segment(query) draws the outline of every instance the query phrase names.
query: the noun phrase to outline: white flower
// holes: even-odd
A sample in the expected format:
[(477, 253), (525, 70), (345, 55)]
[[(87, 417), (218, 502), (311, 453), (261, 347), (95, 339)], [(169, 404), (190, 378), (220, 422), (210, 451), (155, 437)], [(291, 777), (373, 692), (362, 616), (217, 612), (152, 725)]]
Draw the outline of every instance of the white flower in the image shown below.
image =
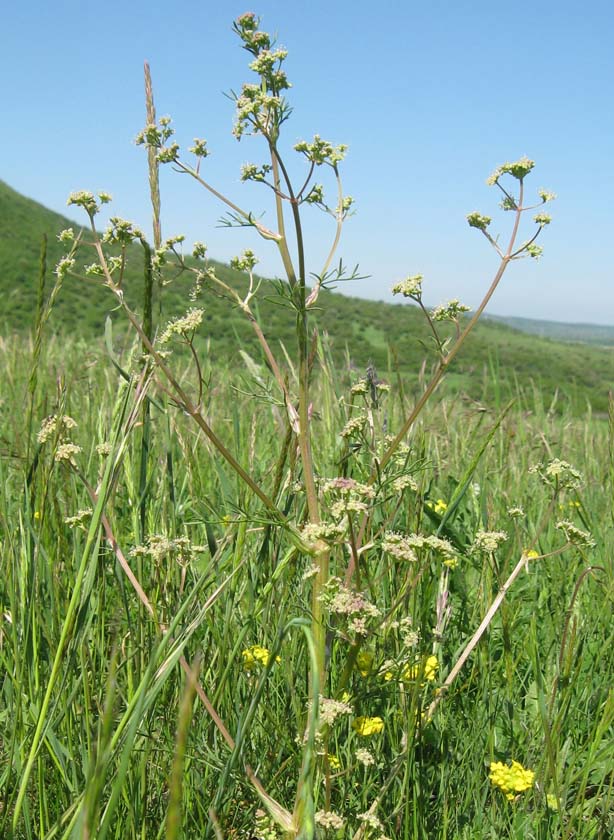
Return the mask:
[(401, 294), (405, 297), (419, 298), (422, 293), (422, 285), (423, 275), (418, 274), (418, 275), (409, 276), (393, 286), (392, 290), (393, 294)]
[(339, 815), (333, 812), (321, 810), (315, 813), (315, 820), (317, 824), (326, 829), (339, 830), (343, 828), (345, 824), (345, 820)]
[(375, 758), (369, 750), (363, 748), (356, 750), (355, 756), (357, 760), (366, 767), (370, 766), (375, 764)]
[(192, 308), (183, 316), (170, 321), (159, 339), (159, 344), (163, 345), (169, 341), (175, 335), (180, 335), (184, 336), (189, 333), (193, 333), (202, 322), (204, 311), (203, 309)]
[(497, 550), (500, 544), (508, 538), (506, 532), (500, 531), (497, 532), (491, 531), (478, 530), (475, 536), (472, 548), (473, 552), (478, 552), (491, 553)]

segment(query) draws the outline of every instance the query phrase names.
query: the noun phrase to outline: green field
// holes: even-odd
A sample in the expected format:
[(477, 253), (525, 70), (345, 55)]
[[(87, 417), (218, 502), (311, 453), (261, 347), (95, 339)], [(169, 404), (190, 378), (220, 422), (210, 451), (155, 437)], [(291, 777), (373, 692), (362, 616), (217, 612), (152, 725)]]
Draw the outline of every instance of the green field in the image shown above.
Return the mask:
[[(310, 617), (311, 558), (297, 549), (293, 536), (237, 479), (198, 429), (153, 383), (146, 439), (135, 381), (129, 387), (97, 342), (68, 342), (44, 336), (36, 380), (31, 375), (34, 342), (10, 337), (0, 343), (2, 378), (0, 488), (1, 582), (0, 837), (269, 837), (255, 813), (263, 806), (243, 768), (249, 763), (271, 797), (292, 812), (301, 773), (309, 694), (309, 657), (301, 624)], [(347, 703), (347, 708), (313, 745), (315, 809), (341, 815), (345, 827), (322, 837), (495, 838), (609, 838), (614, 830), (612, 561), (613, 427), (588, 415), (577, 417), (572, 403), (561, 397), (560, 413), (551, 412), (537, 389), (528, 392), (502, 417), (497, 407), (451, 397), (444, 384), (368, 501), (367, 528), (353, 588), (380, 611), (363, 635), (352, 634), (347, 613), (330, 613), (327, 626), (333, 653), (322, 695)], [(225, 370), (205, 357), (203, 406), (210, 424), (295, 528), (306, 521), (305, 499), (296, 448), (267, 369), (257, 363)], [(369, 398), (348, 392), (363, 373), (336, 368), (324, 345), (314, 392), (313, 440), (318, 481), (341, 476), (363, 483), (384, 437), (397, 429), (412, 397), (394, 385), (374, 407)], [(531, 548), (540, 554), (516, 580), (485, 634), (432, 714), (427, 710), (523, 551)], [(510, 801), (489, 782), (489, 764), (513, 760), (536, 773), (531, 787)], [(455, 558), (454, 569), (444, 565), (446, 553), (416, 547), (413, 559), (381, 548), (390, 532), (447, 538)], [(545, 485), (529, 468), (556, 457), (568, 460), (584, 474), (578, 490)], [(231, 751), (176, 661), (181, 654), (198, 672), (199, 682), (238, 747)], [(44, 444), (36, 443), (42, 420), (50, 414), (75, 418), (76, 429), (58, 427)], [(595, 548), (570, 544), (556, 524), (562, 518), (591, 533)], [(330, 573), (344, 579), (352, 551), (347, 535), (333, 549)], [(494, 553), (474, 547), (479, 530), (506, 531), (507, 538)], [(368, 425), (353, 439), (338, 434), (358, 409), (368, 415)], [(10, 822), (29, 758), (33, 763), (13, 835)], [(356, 835), (373, 803), (382, 830)], [(383, 730), (361, 736), (356, 730), (361, 718), (381, 719)], [(77, 446), (73, 462), (58, 459), (58, 448), (69, 439)], [(196, 380), (180, 358), (181, 380), (193, 394)], [(249, 654), (255, 644), (269, 650), (269, 668)], [(127, 352), (116, 359), (125, 371), (136, 369)], [(125, 574), (128, 566), (143, 589), (141, 598)], [(96, 509), (88, 488), (95, 488), (105, 505)], [(455, 499), (454, 511), (442, 522), (443, 505)], [(515, 388), (499, 372), (498, 389)], [(407, 489), (393, 490), (394, 480), (405, 477)], [(525, 511), (519, 519), (507, 512), (518, 505)], [(319, 484), (324, 506), (333, 500)], [(424, 665), (435, 655), (437, 670)]]
[[(556, 341), (531, 335), (487, 319), (475, 330), (449, 375), (448, 387), (473, 399), (503, 402), (522, 391), (538, 390), (547, 404), (553, 403), (556, 411), (559, 396), (571, 401), (574, 412), (582, 415), (589, 403), (595, 412), (607, 413), (608, 391), (614, 381), (614, 351), (610, 348)], [(329, 336), (335, 364), (364, 369), (371, 361), (382, 374), (392, 368), (413, 384), (424, 360), (428, 370), (435, 362), (435, 354), (430, 350), (428, 329), (416, 305), (390, 304), (350, 297), (351, 284), (343, 288), (345, 293), (323, 292), (319, 300), (318, 327)], [(57, 240), (57, 233), (70, 225), (77, 231), (78, 225), (21, 196), (0, 181), (0, 293), (6, 302), (3, 317), (5, 334), (15, 331), (22, 334), (33, 328), (36, 307), (41, 239), (45, 233), (48, 238), (48, 287), (53, 282), (52, 269), (66, 249)], [(89, 342), (101, 342), (107, 316), (112, 318), (120, 335), (126, 330), (111, 293), (93, 282), (67, 277), (47, 327), (54, 333), (78, 334)], [(206, 312), (203, 336), (208, 342), (208, 355), (221, 363), (234, 356), (237, 338), (247, 351), (259, 355), (261, 351), (242, 313), (212, 293), (204, 301)], [(273, 344), (294, 347), (294, 324), (287, 311), (278, 305), (273, 287), (265, 280), (257, 299), (258, 310)], [(162, 307), (161, 323), (185, 311), (191, 279), (180, 276), (164, 288), (155, 308)], [(134, 246), (128, 260), (126, 295), (131, 304), (140, 311), (143, 297), (143, 254)], [(225, 266), (217, 266), (221, 276), (239, 288), (245, 279)], [(496, 388), (491, 375), (496, 372)]]
[[(391, 305), (340, 295), (334, 288), (337, 243), (354, 200), (342, 190), (340, 169), (346, 150), (316, 136), (293, 146), (304, 172), (294, 185), (278, 138), (289, 113), (284, 59), (253, 13), (245, 13), (233, 25), (259, 80), (236, 95), (235, 135), (260, 135), (268, 164), (244, 164), (241, 177), (270, 188), (272, 229), (212, 188), (199, 168), (208, 148), (199, 138), (185, 154), (174, 141), (169, 117), (157, 120), (146, 64), (147, 123), (136, 142), (146, 147), (154, 242), (128, 222), (112, 218), (104, 232), (96, 224), (108, 194), (72, 193), (69, 205), (87, 231), (0, 183), (0, 530), (0, 838), (10, 840), (569, 840), (608, 840), (614, 836), (614, 564), (614, 354), (601, 333), (580, 343), (559, 342), (479, 318), (520, 257), (539, 257), (552, 193), (528, 185), (535, 162), (526, 157), (499, 167), (488, 180), (506, 213), (507, 240), (489, 233), (491, 218), (475, 211), (466, 220), (500, 261), (474, 314), (454, 300), (430, 312), (423, 303), (421, 274), (405, 278), (393, 289), (406, 303)], [(160, 240), (158, 167), (165, 164), (200, 183), (230, 209), (229, 225), (253, 228), (279, 255), (285, 279), (258, 279), (249, 249), (227, 267), (208, 260), (205, 249)], [(332, 217), (331, 251), (314, 289), (303, 244), (302, 205), (314, 205)], [(315, 178), (322, 170), (333, 185), (333, 200)], [(533, 214), (528, 240), (520, 232), (526, 212)]]

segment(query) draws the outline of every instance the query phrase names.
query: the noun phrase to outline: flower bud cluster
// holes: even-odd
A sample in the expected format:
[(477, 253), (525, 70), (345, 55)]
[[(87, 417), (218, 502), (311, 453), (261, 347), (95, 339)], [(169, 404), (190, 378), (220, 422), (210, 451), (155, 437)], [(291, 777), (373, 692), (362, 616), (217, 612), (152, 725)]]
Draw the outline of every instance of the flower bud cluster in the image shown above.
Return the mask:
[(111, 244), (128, 245), (135, 240), (144, 240), (144, 235), (140, 228), (136, 227), (132, 222), (116, 217), (111, 217), (109, 226), (103, 234), (102, 241), (105, 244)]
[(543, 252), (543, 247), (532, 243), (526, 244), (525, 251), (531, 258), (538, 259), (542, 256)]
[(497, 550), (502, 542), (508, 539), (507, 533), (502, 531), (486, 531), (481, 529), (476, 532), (473, 544), (471, 548), (472, 553), (478, 553), (491, 554)]
[(317, 825), (326, 830), (337, 831), (342, 830), (345, 824), (345, 820), (341, 816), (336, 813), (331, 811), (320, 810), (315, 813), (314, 818)]
[(243, 84), (241, 93), (236, 99), (236, 120), (233, 129), (233, 133), (238, 140), (244, 133), (253, 134), (262, 134), (268, 137), (276, 137), (278, 127), (283, 120), (285, 105), (283, 99), (273, 96), (262, 90), (261, 86), (253, 84)]
[(259, 166), (253, 163), (247, 163), (241, 166), (241, 180), (245, 182), (249, 180), (259, 182), (263, 182), (271, 170), (273, 166), (266, 164)]
[(476, 228), (480, 230), (485, 231), (492, 221), (491, 217), (483, 215), (476, 211), (475, 211), (467, 215), (467, 220), (470, 226)]
[(181, 244), (185, 241), (185, 236), (182, 234), (178, 234), (168, 238), (162, 242), (160, 247), (155, 250), (152, 257), (152, 264), (153, 268), (158, 269), (167, 264), (167, 256), (170, 251), (178, 257), (178, 256), (175, 246)]
[(453, 545), (446, 539), (431, 535), (426, 536), (418, 534), (409, 534), (405, 539), (415, 552), (427, 551), (431, 551), (441, 560), (444, 565), (450, 568), (456, 568), (459, 562), (458, 555)]
[(236, 119), (233, 133), (239, 140), (244, 133), (261, 134), (272, 140), (276, 140), (280, 125), (289, 114), (289, 108), (280, 93), (291, 87), (282, 66), (287, 56), (286, 49), (272, 49), (272, 41), (268, 33), (259, 30), (260, 20), (252, 13), (245, 13), (234, 22), (233, 29), (243, 42), (244, 48), (253, 55), (254, 59), (248, 67), (260, 77), (260, 84), (244, 84), (240, 95), (236, 97)]
[[(176, 161), (179, 155), (179, 146), (176, 142), (169, 145), (165, 145), (170, 138), (174, 135), (174, 130), (171, 126), (171, 118), (167, 116), (159, 118), (158, 126), (154, 123), (147, 124), (143, 130), (136, 137), (134, 142), (138, 145), (145, 145), (151, 148), (158, 149), (156, 158), (159, 163), (170, 163)], [(201, 151), (206, 144), (205, 141), (195, 140), (195, 147)]]
[(505, 195), (502, 200), (500, 204), (501, 209), (505, 211), (515, 211), (518, 209), (518, 205), (514, 197), (510, 195)]
[(553, 193), (542, 188), (538, 189), (538, 194), (541, 199), (543, 203), (546, 203), (555, 199), (556, 199), (556, 194)]
[(202, 553), (207, 550), (204, 546), (193, 545), (188, 537), (180, 537), (172, 538), (165, 535), (153, 534), (148, 537), (145, 545), (137, 545), (130, 552), (130, 557), (147, 556), (151, 558), (155, 564), (159, 564), (168, 559), (172, 559), (184, 566), (196, 553)]
[(332, 726), (339, 717), (343, 715), (349, 715), (353, 713), (353, 709), (348, 703), (330, 698), (326, 698), (320, 695), (319, 700), (319, 726)]
[(325, 205), (324, 193), (324, 189), (322, 184), (314, 184), (311, 189), (309, 193), (305, 198), (305, 202), (316, 205)]
[(74, 232), (72, 227), (63, 230), (59, 233), (57, 237), (59, 241), (65, 244), (70, 243), (74, 241)]
[(510, 517), (514, 519), (522, 519), (526, 517), (526, 515), (522, 507), (518, 506), (515, 506), (508, 508), (507, 512)]
[(136, 145), (145, 145), (157, 147), (163, 146), (170, 137), (174, 134), (174, 130), (171, 126), (172, 119), (168, 116), (164, 116), (159, 119), (158, 124), (152, 123), (147, 124), (143, 130), (139, 133), (135, 139)]
[(406, 473), (396, 477), (392, 482), (392, 488), (395, 493), (400, 494), (406, 489), (410, 489), (414, 492), (418, 492), (418, 485), (416, 479), (410, 474)]
[(581, 547), (592, 548), (596, 547), (596, 542), (588, 532), (576, 527), (570, 520), (563, 520), (556, 523), (556, 528), (564, 532), (567, 541)]
[(91, 508), (77, 510), (77, 514), (73, 516), (65, 517), (64, 522), (68, 527), (75, 528), (79, 528), (85, 531), (85, 522), (91, 517), (93, 512)]
[(241, 256), (231, 258), (230, 263), (230, 267), (234, 270), (247, 273), (251, 273), (258, 262), (258, 260), (251, 249), (245, 249)]
[(361, 431), (367, 419), (364, 414), (361, 414), (349, 419), (340, 433), (341, 437), (346, 439), (351, 437)]
[(194, 145), (188, 150), (196, 156), (203, 159), (209, 156), (211, 154), (207, 148), (207, 141), (203, 139), (198, 138), (194, 138)]
[(498, 167), (487, 180), (487, 185), (496, 185), (503, 174), (509, 174), (521, 182), (532, 169), (536, 166), (534, 161), (525, 156), (514, 163), (507, 162)]
[(190, 291), (189, 296), (190, 301), (194, 302), (199, 299), (206, 281), (208, 280), (216, 282), (218, 278), (216, 274), (215, 267), (211, 265), (207, 265), (204, 269), (193, 269), (194, 281), (194, 285)]
[(371, 766), (375, 764), (375, 758), (372, 753), (368, 749), (360, 748), (356, 750), (355, 755), (357, 761), (364, 766), (367, 767)]
[(356, 481), (350, 478), (339, 477), (333, 479), (325, 480), (322, 485), (322, 492), (332, 498), (327, 500), (327, 507), (333, 519), (341, 520), (349, 513), (357, 513), (366, 512), (369, 508), (369, 503), (375, 498), (375, 491), (373, 487)]
[(92, 263), (84, 266), (84, 272), (86, 276), (99, 277), (105, 277), (105, 272), (103, 266), (99, 263)]
[(349, 589), (340, 578), (331, 577), (320, 595), (320, 599), (330, 612), (338, 616), (344, 616), (348, 622), (348, 629), (359, 636), (366, 636), (368, 632), (368, 625), (374, 619), (380, 616), (380, 610), (362, 593)]
[(401, 294), (405, 297), (411, 298), (416, 300), (420, 300), (422, 295), (422, 285), (423, 275), (417, 274), (418, 275), (409, 276), (395, 285), (392, 289), (393, 294)]
[(48, 442), (52, 437), (57, 436), (60, 441), (67, 441), (71, 430), (77, 427), (76, 421), (71, 417), (67, 415), (60, 416), (56, 415), (51, 415), (43, 420), (41, 427), (37, 435), (37, 442), (42, 445)]
[(347, 151), (347, 145), (343, 144), (335, 146), (328, 141), (324, 140), (316, 133), (311, 143), (304, 141), (297, 142), (294, 147), (295, 151), (304, 154), (307, 159), (316, 166), (327, 164), (335, 168), (339, 162), (343, 160)]
[(159, 344), (163, 345), (167, 343), (175, 336), (181, 336), (185, 339), (191, 338), (196, 330), (202, 322), (205, 310), (197, 308), (191, 308), (184, 316), (176, 318), (170, 321), (166, 327), (159, 340)]
[(404, 561), (413, 562), (417, 562), (417, 556), (408, 539), (399, 533), (393, 532), (386, 532), (380, 546), (382, 550), (399, 560)]
[(56, 462), (65, 462), (73, 467), (77, 467), (75, 456), (82, 452), (82, 448), (74, 443), (61, 443), (57, 448), (54, 458)]
[(64, 279), (70, 272), (73, 268), (75, 264), (75, 259), (69, 256), (63, 256), (58, 262), (55, 267), (54, 272), (60, 280)]
[(340, 203), (336, 209), (336, 214), (346, 216), (354, 205), (355, 201), (353, 197), (349, 195), (343, 197)]
[(459, 315), (470, 311), (470, 307), (460, 303), (458, 299), (452, 299), (452, 300), (435, 308), (431, 313), (431, 317), (435, 322), (450, 321), (456, 321)]
[(83, 207), (91, 218), (99, 212), (101, 205), (108, 203), (112, 200), (110, 194), (106, 192), (99, 192), (97, 201), (93, 193), (85, 190), (71, 192), (67, 201), (68, 207), (73, 205)]
[(331, 545), (340, 541), (345, 537), (347, 529), (347, 522), (341, 521), (335, 522), (307, 523), (301, 530), (301, 537), (309, 549), (315, 551), (321, 548), (322, 542)]
[(583, 485), (583, 479), (581, 473), (570, 465), (568, 462), (556, 458), (551, 460), (545, 465), (541, 463), (535, 465), (529, 468), (529, 473), (537, 475), (545, 485), (556, 489), (579, 490)]

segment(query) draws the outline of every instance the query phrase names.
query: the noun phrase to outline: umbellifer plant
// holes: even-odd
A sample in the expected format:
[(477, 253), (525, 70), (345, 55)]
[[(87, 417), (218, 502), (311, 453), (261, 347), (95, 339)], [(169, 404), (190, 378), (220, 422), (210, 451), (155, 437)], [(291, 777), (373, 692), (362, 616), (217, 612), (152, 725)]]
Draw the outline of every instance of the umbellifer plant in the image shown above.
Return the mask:
[[(275, 214), (274, 228), (263, 225), (258, 214), (242, 207), (212, 184), (207, 173), (208, 142), (198, 137), (185, 157), (175, 141), (170, 117), (156, 118), (148, 69), (146, 65), (147, 124), (136, 140), (147, 148), (154, 221), (153, 243), (135, 224), (114, 216), (104, 233), (97, 228), (96, 215), (111, 196), (83, 191), (71, 194), (68, 204), (82, 207), (89, 219), (89, 231), (77, 240), (56, 268), (58, 279), (75, 272), (78, 248), (94, 248), (97, 259), (83, 269), (86, 278), (104, 283), (124, 311), (145, 351), (138, 393), (157, 384), (195, 424), (259, 502), (258, 518), (268, 537), (287, 547), (299, 581), (307, 581), (311, 591), (307, 618), (292, 619), (279, 628), (275, 649), (254, 646), (243, 651), (244, 668), (261, 674), (254, 687), (253, 698), (234, 738), (210, 702), (211, 688), (199, 685), (195, 689), (231, 751), (222, 778), (224, 783), (243, 756), (244, 739), (286, 635), (297, 627), (303, 631), (309, 654), (309, 710), (305, 732), (300, 734), (302, 763), (292, 808), (275, 801), (245, 761), (245, 772), (279, 830), (287, 837), (311, 838), (318, 831), (341, 831), (344, 819), (332, 811), (334, 760), (329, 741), (336, 720), (353, 712), (346, 689), (355, 670), (366, 676), (380, 668), (383, 680), (428, 687), (439, 669), (438, 641), (444, 634), (448, 613), (448, 574), (458, 564), (461, 548), (441, 535), (467, 487), (448, 503), (440, 502), (429, 511), (437, 526), (431, 535), (401, 534), (388, 529), (390, 491), (401, 497), (409, 492), (417, 505), (421, 497), (415, 470), (409, 465), (407, 444), (418, 417), (466, 341), (512, 261), (541, 255), (536, 240), (551, 218), (541, 208), (555, 196), (542, 189), (535, 204), (526, 203), (525, 180), (535, 164), (527, 158), (501, 165), (488, 181), (501, 192), (501, 206), (513, 219), (506, 245), (490, 233), (491, 218), (474, 211), (467, 218), (469, 225), (482, 233), (499, 256), (499, 266), (479, 307), (470, 318), (463, 318), (468, 309), (456, 299), (429, 312), (422, 301), (422, 275), (411, 275), (392, 289), (423, 309), (437, 356), (431, 379), (394, 434), (386, 436), (375, 414), (385, 388), (372, 370), (352, 387), (341, 437), (343, 471), (336, 476), (319, 475), (313, 445), (315, 364), (319, 357), (314, 315), (320, 290), (359, 275), (334, 262), (343, 226), (352, 211), (353, 199), (343, 192), (340, 170), (347, 148), (315, 136), (292, 147), (304, 162), (304, 174), (294, 183), (281, 137), (291, 110), (285, 95), (290, 86), (285, 71), (286, 50), (277, 47), (251, 12), (236, 19), (234, 30), (251, 59), (252, 80), (233, 95), (236, 108), (235, 137), (256, 136), (263, 142), (264, 161), (243, 165), (240, 179), (258, 183), (269, 191)], [(286, 415), (288, 433), (279, 474), (268, 484), (255, 479), (211, 426), (203, 407), (203, 378), (195, 336), (204, 319), (199, 300), (212, 290), (244, 313), (257, 337)], [(227, 226), (249, 227), (278, 250), (286, 280), (276, 283), (276, 293), (296, 325), (295, 359), (277, 355), (254, 306), (261, 286), (255, 274), (256, 256), (247, 249), (230, 264), (247, 279), (244, 291), (219, 276), (203, 243), (195, 243), (189, 259), (180, 251), (183, 236), (161, 239), (159, 165), (169, 165), (215, 196), (225, 208)], [(123, 292), (126, 262), (134, 258), (135, 243), (144, 249), (149, 288), (170, 269), (193, 273), (192, 308), (155, 332), (150, 300), (142, 319), (128, 306)], [(415, 642), (410, 617), (398, 618), (404, 599), (432, 569), (432, 560), (440, 562), (435, 643), (432, 651), (406, 656)], [(333, 224), (329, 254), (316, 272), (310, 269), (304, 238), (303, 213), (314, 208), (329, 214)], [(509, 587), (532, 557), (526, 551), (441, 688), (448, 688), (487, 627)], [(355, 838), (378, 828), (377, 806), (402, 767), (411, 734), (405, 733), (401, 750), (371, 807), (361, 815)], [(404, 639), (406, 658), (376, 663), (368, 641), (377, 634), (395, 631)], [(398, 597), (378, 605), (374, 558), (392, 568), (412, 568), (410, 575), (400, 571)], [(175, 371), (168, 351), (177, 339), (188, 346), (194, 363), (196, 388), (186, 386)], [(281, 473), (287, 453), (294, 448), (299, 454), (292, 473), (294, 504), (284, 505)], [(505, 535), (500, 532), (479, 532), (475, 552), (492, 558)], [(354, 718), (353, 731), (364, 739), (382, 730), (381, 717), (362, 715)], [(38, 727), (13, 818), (17, 825), (30, 771), (44, 728)], [(524, 242), (518, 238), (523, 214), (536, 209), (534, 231)], [(217, 816), (226, 788), (222, 782), (210, 809), (211, 824), (218, 830)], [(442, 689), (427, 705), (422, 721), (429, 721), (444, 696)], [(42, 721), (58, 669), (53, 672), (41, 714)], [(138, 595), (156, 621), (155, 609), (141, 589)], [(330, 177), (333, 198), (329, 199), (319, 173)], [(259, 815), (259, 831), (273, 831), (264, 815)], [(366, 767), (374, 762), (364, 748), (359, 759)], [(194, 685), (194, 672), (183, 659), (182, 664)], [(453, 331), (441, 331), (444, 321), (453, 324)]]

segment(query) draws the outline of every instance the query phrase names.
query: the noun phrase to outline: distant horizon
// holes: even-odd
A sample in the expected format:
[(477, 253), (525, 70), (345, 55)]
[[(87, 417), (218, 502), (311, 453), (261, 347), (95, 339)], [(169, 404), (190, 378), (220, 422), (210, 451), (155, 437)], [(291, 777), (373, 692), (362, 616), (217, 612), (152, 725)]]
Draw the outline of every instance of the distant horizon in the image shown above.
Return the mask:
[[(517, 319), (537, 323), (559, 325), (565, 327), (597, 327), (611, 329), (614, 333), (614, 315), (611, 321), (571, 321), (549, 318), (541, 318), (525, 314), (495, 312), (488, 306), (482, 316), (500, 319)], [(416, 305), (402, 299), (361, 294), (352, 288), (358, 284), (354, 281), (349, 283), (340, 282), (334, 291), (347, 297), (361, 299), (393, 305)], [(12, 190), (27, 199), (33, 201), (47, 210), (65, 218), (69, 222), (77, 227), (83, 227), (83, 222), (71, 217), (69, 205), (59, 210), (44, 204), (35, 196), (23, 194), (4, 178), (0, 178), (2, 182)], [(256, 273), (264, 279), (278, 279), (279, 275), (271, 274), (266, 274), (256, 271)], [(228, 265), (228, 261), (212, 255), (209, 257), (215, 262)], [(438, 302), (424, 300), (427, 308), (436, 306)], [(496, 306), (496, 292), (491, 304)], [(510, 266), (507, 271), (513, 271), (514, 266)], [(505, 276), (502, 282), (505, 282)]]

